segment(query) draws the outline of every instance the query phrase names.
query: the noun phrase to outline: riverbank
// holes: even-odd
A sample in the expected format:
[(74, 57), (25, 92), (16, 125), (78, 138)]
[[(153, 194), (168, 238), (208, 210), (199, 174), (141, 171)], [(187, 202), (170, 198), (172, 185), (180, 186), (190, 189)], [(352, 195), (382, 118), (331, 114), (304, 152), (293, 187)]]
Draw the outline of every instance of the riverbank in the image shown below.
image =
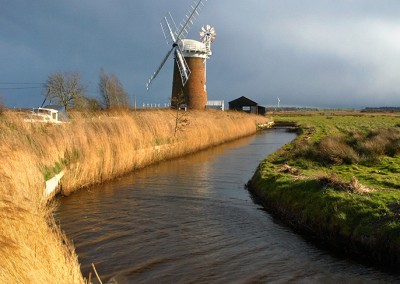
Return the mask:
[(296, 123), (300, 134), (298, 138), (264, 160), (248, 185), (250, 189), (270, 211), (276, 214), (294, 228), (321, 241), (342, 252), (358, 256), (383, 266), (400, 267), (400, 122), (398, 116), (382, 116), (319, 114), (317, 115), (303, 115), (275, 116), (277, 124)]
[(65, 176), (61, 179), (63, 193), (67, 195), (80, 188), (115, 178), (124, 174), (160, 161), (188, 154), (229, 141), (255, 133), (258, 125), (267, 123), (271, 119), (234, 112), (196, 112), (178, 113), (168, 110), (115, 113), (72, 113), (72, 123), (60, 125), (25, 123), (17, 113), (7, 112), (0, 116), (0, 133), (1, 137), (0, 152), (0, 217), (3, 223), (0, 229), (0, 283), (85, 283), (80, 271), (78, 260), (73, 247), (55, 223), (52, 214), (52, 208), (44, 194), (44, 185), (46, 180), (63, 171)]

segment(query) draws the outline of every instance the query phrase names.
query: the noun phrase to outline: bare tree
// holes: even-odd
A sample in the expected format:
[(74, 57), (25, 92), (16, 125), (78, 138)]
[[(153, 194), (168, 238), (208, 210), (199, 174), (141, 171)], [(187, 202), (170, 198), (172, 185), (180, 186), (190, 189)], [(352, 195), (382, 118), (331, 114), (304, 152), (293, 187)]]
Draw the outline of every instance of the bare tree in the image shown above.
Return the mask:
[(55, 100), (56, 104), (64, 106), (66, 110), (73, 105), (75, 100), (84, 95), (85, 89), (80, 82), (80, 76), (78, 72), (71, 73), (67, 72), (63, 73), (57, 72), (50, 75), (46, 83), (46, 96), (51, 100)]
[(103, 104), (105, 108), (109, 109), (114, 108), (129, 108), (129, 99), (127, 94), (123, 87), (122, 83), (119, 80), (116, 75), (113, 74), (109, 75), (105, 73), (104, 69), (101, 68), (99, 78), (99, 86), (100, 96)]

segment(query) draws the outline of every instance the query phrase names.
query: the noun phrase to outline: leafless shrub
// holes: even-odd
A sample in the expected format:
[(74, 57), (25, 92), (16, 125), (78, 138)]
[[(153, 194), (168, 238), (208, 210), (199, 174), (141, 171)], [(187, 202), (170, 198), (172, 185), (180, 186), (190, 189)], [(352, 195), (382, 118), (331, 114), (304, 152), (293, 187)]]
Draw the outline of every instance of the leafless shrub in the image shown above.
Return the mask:
[(178, 133), (179, 132), (183, 131), (185, 127), (187, 127), (190, 123), (190, 121), (187, 116), (186, 105), (186, 99), (185, 99), (183, 91), (181, 91), (178, 95), (178, 96), (171, 98), (171, 103), (172, 107), (175, 111), (174, 118), (175, 118), (174, 137), (176, 137)]
[(359, 157), (356, 151), (350, 146), (345, 143), (342, 138), (336, 137), (327, 137), (322, 139), (316, 148), (317, 153), (316, 154), (321, 162), (328, 164), (350, 164), (359, 162)]
[(382, 155), (385, 153), (386, 143), (388, 141), (385, 141), (384, 137), (374, 137), (374, 138), (363, 141), (360, 144), (362, 151), (368, 155)]
[(361, 153), (367, 157), (371, 157), (383, 155), (393, 156), (400, 153), (400, 128), (391, 127), (393, 128), (378, 129), (380, 130), (372, 131), (367, 134), (365, 138), (360, 142), (359, 147)]

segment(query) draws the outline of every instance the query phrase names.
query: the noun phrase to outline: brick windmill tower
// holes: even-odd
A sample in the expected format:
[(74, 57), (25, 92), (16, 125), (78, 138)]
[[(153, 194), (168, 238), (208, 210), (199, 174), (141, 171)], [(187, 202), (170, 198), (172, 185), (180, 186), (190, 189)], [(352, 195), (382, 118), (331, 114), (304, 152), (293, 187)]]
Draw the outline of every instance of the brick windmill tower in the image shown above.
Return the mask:
[[(161, 26), (168, 44), (172, 44), (172, 46), (159, 67), (154, 73), (147, 84), (147, 90), (153, 81), (161, 70), (173, 51), (175, 56), (174, 65), (174, 72), (171, 101), (171, 105), (175, 107), (185, 104), (189, 110), (204, 110), (207, 102), (206, 77), (206, 62), (212, 54), (211, 49), (211, 43), (215, 40), (216, 34), (215, 29), (208, 25), (202, 28), (200, 34), (202, 42), (185, 38), (189, 31), (190, 27), (194, 20), (195, 15), (199, 15), (201, 9), (207, 0), (201, 0), (190, 10), (190, 16), (186, 15), (186, 20), (179, 25), (178, 30), (170, 13), (163, 19)], [(175, 27), (175, 32), (171, 29)]]

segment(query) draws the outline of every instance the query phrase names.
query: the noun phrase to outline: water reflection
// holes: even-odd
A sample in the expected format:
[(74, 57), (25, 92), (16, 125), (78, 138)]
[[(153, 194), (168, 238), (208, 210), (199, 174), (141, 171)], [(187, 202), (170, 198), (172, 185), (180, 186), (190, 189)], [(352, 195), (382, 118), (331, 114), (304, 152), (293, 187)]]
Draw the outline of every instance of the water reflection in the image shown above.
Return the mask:
[(337, 282), (400, 281), (399, 277), (385, 274), (345, 259), (339, 259), (309, 244), (284, 226), (278, 224), (253, 201), (243, 186), (248, 181), (263, 158), (294, 138), (294, 134), (279, 130), (274, 130), (172, 161), (161, 163), (107, 184), (74, 194), (62, 199), (57, 215), (62, 227), (74, 242), (81, 262), (84, 275), (88, 274), (91, 263), (95, 263), (103, 279), (115, 278), (120, 283), (206, 283), (299, 282)]

